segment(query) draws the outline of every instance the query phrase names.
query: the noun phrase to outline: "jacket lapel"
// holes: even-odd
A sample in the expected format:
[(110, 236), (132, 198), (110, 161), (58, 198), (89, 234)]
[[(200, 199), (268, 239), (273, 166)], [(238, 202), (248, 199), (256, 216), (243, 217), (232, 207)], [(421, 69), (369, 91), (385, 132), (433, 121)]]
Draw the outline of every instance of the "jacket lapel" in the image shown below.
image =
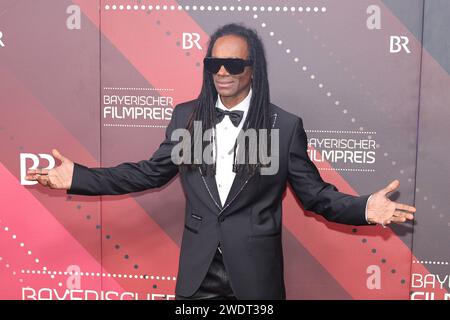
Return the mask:
[(236, 174), (236, 175), (234, 179), (228, 195), (227, 196), (225, 203), (223, 207), (222, 211), (224, 210), (234, 201), (244, 188), (245, 186), (251, 178), (255, 173), (251, 174), (252, 175)]
[[(234, 179), (229, 193), (223, 206), (222, 207), (221, 202), (217, 187), (215, 176), (203, 175), (201, 170), (199, 167), (199, 173), (210, 197), (214, 203), (214, 205), (220, 210), (219, 215), (233, 202), (242, 191), (248, 182), (253, 176), (255, 173), (250, 175), (240, 174), (236, 174)], [(271, 116), (272, 122), (272, 127), (274, 129), (278, 114), (274, 112)]]
[(209, 195), (209, 196), (214, 203), (215, 207), (217, 207), (220, 212), (222, 209), (220, 198), (217, 187), (215, 176), (203, 175), (202, 172), (201, 168), (199, 166), (198, 170), (205, 187), (206, 188)]

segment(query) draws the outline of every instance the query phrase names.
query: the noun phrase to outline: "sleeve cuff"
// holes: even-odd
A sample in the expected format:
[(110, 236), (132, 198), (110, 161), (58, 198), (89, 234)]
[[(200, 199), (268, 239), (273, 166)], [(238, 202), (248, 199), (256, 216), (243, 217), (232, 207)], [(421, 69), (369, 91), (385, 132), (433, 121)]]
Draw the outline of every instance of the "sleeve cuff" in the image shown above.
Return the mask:
[(83, 165), (76, 163), (74, 163), (74, 168), (71, 187), (67, 190), (66, 189), (66, 194), (91, 195), (87, 193), (82, 182), (84, 178), (84, 182), (89, 173), (89, 168)]
[(365, 219), (368, 224), (373, 224), (368, 221), (368, 204), (373, 194), (371, 194), (368, 198), (366, 203), (365, 212)]

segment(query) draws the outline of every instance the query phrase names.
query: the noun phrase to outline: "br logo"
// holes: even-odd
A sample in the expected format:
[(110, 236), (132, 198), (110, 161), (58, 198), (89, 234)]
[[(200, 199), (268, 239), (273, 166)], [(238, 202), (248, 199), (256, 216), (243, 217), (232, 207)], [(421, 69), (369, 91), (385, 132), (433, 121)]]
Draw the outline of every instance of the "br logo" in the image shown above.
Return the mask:
[[(37, 181), (31, 181), (25, 180), (26, 173), (28, 169), (35, 169), (39, 167), (43, 169), (51, 169), (55, 167), (55, 160), (52, 155), (46, 154), (40, 154), (36, 155), (31, 153), (20, 153), (20, 175), (21, 185), (34, 185), (38, 183)], [(48, 166), (44, 167), (40, 165), (42, 160)], [(31, 166), (27, 167), (27, 163), (32, 162)]]
[(401, 51), (403, 47), (403, 49), (408, 53), (412, 53), (411, 52), (407, 46), (407, 45), (409, 42), (409, 38), (406, 36), (390, 36), (390, 53), (397, 53)]
[(200, 37), (201, 36), (197, 33), (187, 33), (183, 32), (182, 37), (183, 41), (182, 42), (182, 48), (185, 49), (189, 49), (193, 48), (194, 44), (199, 50), (202, 50), (202, 48), (199, 43)]

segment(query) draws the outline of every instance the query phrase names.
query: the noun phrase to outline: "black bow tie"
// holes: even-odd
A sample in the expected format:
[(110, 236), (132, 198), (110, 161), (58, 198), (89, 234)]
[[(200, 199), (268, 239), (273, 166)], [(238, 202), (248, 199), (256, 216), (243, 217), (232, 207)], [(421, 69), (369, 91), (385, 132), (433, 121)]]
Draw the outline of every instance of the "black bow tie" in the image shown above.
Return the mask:
[(220, 123), (223, 119), (225, 115), (228, 115), (231, 121), (235, 127), (237, 127), (241, 121), (244, 113), (244, 111), (240, 111), (236, 110), (237, 111), (231, 111), (223, 110), (219, 108), (216, 107), (216, 123)]

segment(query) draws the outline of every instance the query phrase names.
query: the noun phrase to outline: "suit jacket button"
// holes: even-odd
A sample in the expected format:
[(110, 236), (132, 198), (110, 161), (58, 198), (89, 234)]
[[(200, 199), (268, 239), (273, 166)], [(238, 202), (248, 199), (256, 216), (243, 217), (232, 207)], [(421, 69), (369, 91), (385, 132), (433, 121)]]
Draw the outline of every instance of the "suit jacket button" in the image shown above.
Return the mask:
[(222, 216), (220, 216), (218, 219), (219, 222), (222, 222), (226, 219)]

